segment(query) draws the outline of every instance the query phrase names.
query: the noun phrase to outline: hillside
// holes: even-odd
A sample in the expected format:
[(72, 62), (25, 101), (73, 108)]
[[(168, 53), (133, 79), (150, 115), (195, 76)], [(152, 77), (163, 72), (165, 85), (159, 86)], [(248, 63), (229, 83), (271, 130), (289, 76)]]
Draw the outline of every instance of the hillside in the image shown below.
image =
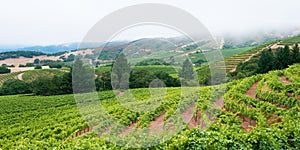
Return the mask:
[[(143, 144), (159, 144), (152, 148), (163, 149), (192, 149), (196, 147), (207, 149), (223, 149), (227, 148), (236, 149), (299, 149), (300, 107), (300, 93), (299, 89), (300, 81), (300, 65), (294, 65), (284, 70), (273, 71), (267, 74), (258, 75), (229, 83), (225, 86), (205, 87), (184, 89), (186, 92), (182, 99), (180, 88), (167, 88), (166, 98), (160, 99), (159, 95), (150, 100), (149, 89), (134, 89), (130, 91), (139, 101), (132, 101), (127, 92), (115, 97), (113, 91), (99, 92), (99, 99), (91, 99), (80, 105), (82, 112), (78, 111), (73, 95), (49, 96), (45, 97), (24, 95), (0, 96), (0, 115), (2, 122), (2, 126), (0, 130), (0, 147), (4, 149), (8, 148), (12, 149), (23, 148), (55, 148), (59, 149), (74, 148), (92, 148), (99, 149), (104, 148), (121, 149), (120, 145), (116, 145), (103, 139), (110, 138), (114, 135), (121, 135), (121, 138), (115, 138), (119, 144), (124, 143), (128, 144), (122, 148), (146, 146)], [(178, 117), (179, 121), (185, 124), (182, 131), (165, 142), (159, 137), (150, 135), (156, 133), (154, 128), (161, 131), (167, 130), (168, 126), (156, 126), (169, 118), (176, 119), (171, 117)], [(153, 106), (162, 100), (161, 104), (153, 108), (147, 108), (151, 113), (144, 112), (139, 109), (148, 106)], [(100, 100), (107, 113), (101, 112), (94, 102), (98, 105)], [(172, 116), (177, 108), (180, 100), (182, 105), (178, 111), (179, 115)], [(89, 114), (83, 118), (79, 113)], [(195, 97), (197, 101), (196, 105), (192, 105)], [(121, 125), (115, 125), (113, 121), (117, 121)], [(139, 130), (148, 126), (149, 130)], [(115, 119), (107, 119), (106, 113), (112, 118)], [(83, 119), (89, 120), (89, 126)], [(225, 87), (227, 92), (222, 96)], [(191, 119), (185, 118), (192, 115)], [(195, 128), (198, 124), (201, 128)], [(197, 95), (198, 91), (202, 94)]]

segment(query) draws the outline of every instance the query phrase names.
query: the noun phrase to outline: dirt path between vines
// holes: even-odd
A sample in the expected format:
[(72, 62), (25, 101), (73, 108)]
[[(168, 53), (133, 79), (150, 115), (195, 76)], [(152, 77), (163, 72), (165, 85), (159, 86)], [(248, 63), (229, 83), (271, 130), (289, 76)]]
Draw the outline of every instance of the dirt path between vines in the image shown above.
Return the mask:
[(117, 96), (118, 97), (120, 97), (124, 95), (126, 93), (122, 91), (118, 93)]
[(149, 127), (150, 131), (149, 129), (149, 134), (153, 134), (162, 133), (164, 130), (164, 119), (166, 112), (163, 113), (159, 116), (153, 121), (152, 120)]
[(281, 76), (279, 77), (281, 82), (284, 84), (290, 84), (291, 82), (288, 78), (284, 76)]
[(129, 126), (125, 129), (122, 131), (120, 135), (124, 136), (125, 135), (131, 132), (132, 132), (133, 129), (137, 126), (138, 122), (134, 122), (136, 123), (131, 123), (130, 126)]
[(253, 98), (256, 98), (256, 89), (258, 85), (259, 82), (255, 82), (248, 91), (246, 91), (245, 95)]
[(221, 109), (225, 108), (224, 107), (224, 101), (223, 97), (221, 97), (216, 101), (215, 101), (213, 105), (215, 106), (213, 107), (219, 107)]
[(21, 73), (17, 75), (17, 79), (22, 80), (23, 80), (23, 74), (25, 73)]

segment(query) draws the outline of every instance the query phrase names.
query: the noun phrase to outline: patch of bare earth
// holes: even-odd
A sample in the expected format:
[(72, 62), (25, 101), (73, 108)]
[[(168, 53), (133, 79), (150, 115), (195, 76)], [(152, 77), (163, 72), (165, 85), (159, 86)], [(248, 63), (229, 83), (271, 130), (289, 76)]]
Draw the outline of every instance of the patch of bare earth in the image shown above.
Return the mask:
[(130, 126), (129, 126), (125, 129), (122, 131), (120, 135), (124, 136), (125, 135), (131, 132), (132, 132), (132, 131), (136, 126), (138, 123), (139, 122), (134, 122), (136, 123), (131, 123)]
[(282, 117), (281, 119), (278, 115), (274, 114), (269, 115), (267, 117), (268, 125), (270, 126), (274, 124), (275, 123), (283, 122), (282, 121)]
[(110, 126), (111, 127), (107, 127), (102, 133), (98, 134), (98, 137), (100, 138), (103, 137), (101, 136), (110, 132), (112, 127)]
[(17, 75), (17, 79), (22, 80), (23, 80), (23, 74), (25, 73), (21, 73)]
[(258, 85), (259, 82), (255, 82), (248, 91), (246, 91), (245, 95), (253, 98), (256, 98), (256, 89)]
[(117, 95), (117, 97), (120, 97), (124, 95), (126, 93), (124, 91), (120, 91)]
[(183, 121), (187, 123), (192, 119), (194, 110), (195, 109), (195, 105), (193, 105), (189, 107), (181, 114)]
[(188, 128), (191, 129), (192, 129), (198, 126), (199, 124), (201, 128), (205, 126), (204, 125), (201, 119), (202, 119), (202, 116), (201, 111), (197, 110), (197, 116), (193, 115), (193, 116), (190, 120), (188, 124)]
[(224, 101), (222, 97), (220, 98), (216, 101), (215, 101), (213, 105), (215, 107), (219, 107), (217, 108), (223, 109), (224, 107)]
[(159, 116), (153, 121), (152, 120), (149, 127), (150, 131), (149, 129), (149, 134), (155, 134), (162, 133), (164, 130), (164, 122), (165, 112), (163, 113)]
[(238, 114), (237, 116), (242, 119), (241, 127), (247, 132), (251, 131), (256, 125), (256, 121), (242, 115)]
[(284, 84), (290, 84), (291, 82), (289, 79), (284, 76), (281, 76), (279, 77), (281, 82)]

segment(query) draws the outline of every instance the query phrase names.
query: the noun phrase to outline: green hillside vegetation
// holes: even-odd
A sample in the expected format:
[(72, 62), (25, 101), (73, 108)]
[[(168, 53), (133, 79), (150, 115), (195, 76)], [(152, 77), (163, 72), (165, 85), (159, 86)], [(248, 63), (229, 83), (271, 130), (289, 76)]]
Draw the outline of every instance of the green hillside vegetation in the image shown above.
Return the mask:
[[(159, 72), (161, 71), (166, 73), (169, 74), (173, 75), (174, 74), (178, 74), (176, 70), (177, 70), (181, 67), (174, 66), (170, 66), (156, 65), (149, 65), (147, 66), (134, 66), (133, 70), (131, 71), (146, 70), (152, 72)], [(110, 71), (112, 67), (110, 66), (100, 66), (102, 67), (97, 67), (95, 70), (95, 74), (98, 74), (99, 75), (105, 72)]]
[(13, 72), (15, 73), (4, 74), (0, 74), (0, 85), (2, 85), (4, 81), (6, 81), (10, 79), (17, 79), (17, 76), (23, 72)]
[(298, 43), (300, 43), (300, 35), (296, 36), (290, 38), (284, 39), (280, 42), (280, 44), (285, 45), (292, 45)]
[(29, 82), (30, 82), (38, 78), (56, 76), (54, 75), (58, 75), (60, 76), (64, 74), (64, 72), (60, 70), (56, 69), (45, 69), (39, 70), (39, 69), (37, 70), (32, 70), (24, 72), (23, 76), (22, 77), (24, 81)]
[[(81, 130), (90, 131), (90, 129), (81, 116), (77, 108), (73, 95), (47, 96), (29, 96), (25, 95), (5, 96), (0, 96), (0, 115), (2, 122), (2, 126), (0, 130), (0, 147), (4, 149), (72, 149), (76, 147), (79, 149), (120, 149), (129, 146), (143, 146), (136, 141), (141, 141), (159, 144), (152, 149), (194, 149), (194, 148), (205, 149), (300, 149), (300, 135), (299, 131), (300, 125), (300, 103), (299, 99), (300, 92), (298, 87), (300, 84), (300, 64), (289, 66), (289, 69), (273, 71), (267, 74), (254, 76), (229, 83), (225, 86), (216, 86), (213, 88), (221, 90), (226, 88), (226, 93), (223, 98), (224, 102), (224, 106), (214, 103), (220, 100), (221, 92), (216, 92), (211, 96), (213, 87), (191, 87), (188, 92), (181, 101), (182, 105), (180, 113), (191, 107), (191, 100), (197, 97), (197, 104), (194, 111), (194, 115), (200, 115), (201, 122), (207, 122), (204, 118), (212, 117), (216, 119), (212, 125), (207, 124), (207, 128), (203, 130), (199, 128), (189, 129), (187, 125), (184, 130), (169, 140), (162, 143), (162, 139), (153, 135), (150, 139), (142, 135), (148, 134), (141, 131), (134, 132), (133, 130), (120, 138), (114, 139), (120, 142), (125, 142), (128, 146), (122, 147), (106, 141), (93, 132), (80, 132)], [(121, 104), (112, 91), (98, 92), (99, 98), (86, 103), (84, 108), (86, 112), (92, 112), (88, 118), (93, 119), (95, 129), (104, 133), (103, 136), (117, 135), (133, 122), (137, 122), (135, 128), (141, 128), (148, 127), (153, 120), (165, 112), (164, 118), (167, 119), (172, 115), (178, 106), (177, 104), (180, 100), (181, 88), (167, 88), (167, 94), (161, 105), (149, 113), (137, 113), (126, 108), (134, 108), (138, 105), (142, 105), (159, 99), (154, 98), (148, 101), (149, 95), (148, 88), (143, 89), (132, 89), (131, 91), (139, 101), (132, 101), (130, 97), (126, 98), (128, 93), (124, 93), (125, 103)], [(100, 101), (108, 114), (125, 127), (113, 126), (111, 119), (104, 121), (103, 114), (95, 109), (93, 101)], [(195, 91), (199, 91), (202, 94), (198, 97)], [(105, 128), (112, 128), (107, 133)], [(202, 126), (200, 121), (198, 125)], [(199, 114), (196, 112), (203, 112)]]
[(0, 60), (3, 60), (9, 58), (17, 58), (22, 57), (29, 58), (33, 58), (33, 56), (37, 56), (46, 55), (45, 53), (32, 51), (13, 51), (11, 52), (6, 52), (0, 53)]

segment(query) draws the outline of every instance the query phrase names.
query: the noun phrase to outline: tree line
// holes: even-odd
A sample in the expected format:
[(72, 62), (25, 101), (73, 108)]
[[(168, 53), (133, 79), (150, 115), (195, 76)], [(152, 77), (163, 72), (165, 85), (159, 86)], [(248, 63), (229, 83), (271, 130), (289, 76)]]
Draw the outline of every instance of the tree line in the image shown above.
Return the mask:
[[(74, 63), (71, 68), (71, 71), (63, 74), (64, 75), (47, 76), (39, 77), (34, 80), (30, 82), (27, 82), (16, 79), (9, 80), (5, 81), (0, 89), (0, 95), (28, 94), (31, 93), (35, 95), (42, 95), (44, 96), (55, 95), (77, 93), (82, 93), (94, 91), (101, 91), (115, 89), (121, 90), (125, 90), (129, 88), (145, 88), (151, 85), (155, 87), (177, 87), (182, 85), (187, 86), (192, 86), (196, 85), (195, 79), (197, 79), (197, 76), (193, 69), (192, 63), (187, 59), (183, 62), (183, 66), (178, 75), (180, 78), (172, 77), (167, 73), (162, 71), (154, 72), (149, 71), (144, 69), (136, 70), (131, 71), (131, 68), (124, 55), (121, 54), (118, 58), (114, 63), (111, 71), (105, 72), (100, 75), (95, 77), (94, 68), (80, 60), (81, 59), (76, 59)], [(152, 82), (157, 80), (162, 82)]]
[(272, 70), (280, 70), (286, 68), (290, 65), (294, 64), (295, 63), (300, 63), (300, 54), (298, 44), (294, 44), (291, 49), (288, 45), (283, 46), (285, 47), (280, 47), (274, 50), (271, 49), (271, 48), (263, 50), (260, 55), (254, 57), (249, 61), (238, 64), (236, 71), (228, 74), (229, 80), (239, 79), (262, 73), (266, 73)]

